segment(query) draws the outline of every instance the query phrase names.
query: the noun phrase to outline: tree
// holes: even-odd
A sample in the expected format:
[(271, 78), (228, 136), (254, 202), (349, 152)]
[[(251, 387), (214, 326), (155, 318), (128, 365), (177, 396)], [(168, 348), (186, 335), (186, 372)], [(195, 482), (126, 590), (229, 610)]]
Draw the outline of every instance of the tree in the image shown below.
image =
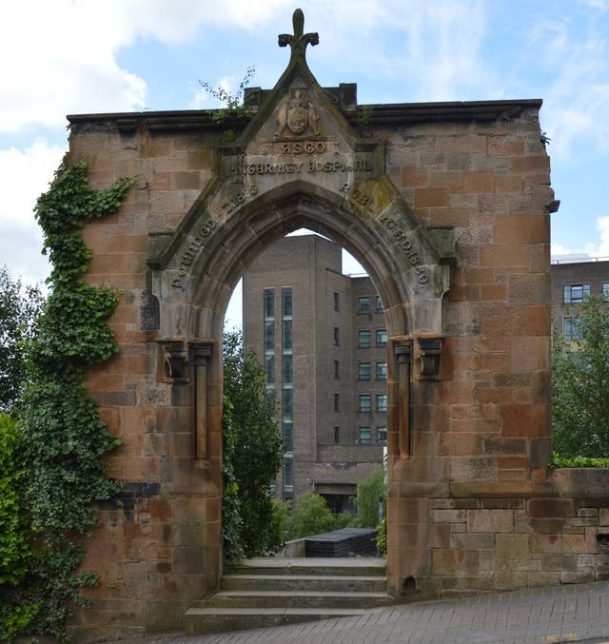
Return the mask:
[(0, 411), (7, 412), (12, 408), (20, 395), (25, 378), (25, 363), (23, 345), (25, 341), (33, 337), (36, 331), (36, 320), (41, 311), (44, 299), (38, 287), (32, 286), (24, 286), (19, 279), (13, 281), (6, 266), (0, 268)]
[(224, 335), (224, 420), (223, 424), (224, 440), (224, 506), (223, 531), (226, 557), (238, 557), (241, 552), (249, 557), (260, 555), (277, 549), (281, 544), (281, 531), (276, 524), (271, 495), (271, 486), (281, 466), (281, 438), (278, 428), (275, 404), (266, 394), (264, 370), (254, 353), (245, 353), (241, 333), (229, 332)]
[(581, 305), (578, 326), (581, 338), (570, 343), (560, 336), (554, 338), (552, 373), (552, 417), (554, 450), (561, 457), (585, 456), (592, 457), (609, 457), (609, 314), (607, 302), (602, 297), (591, 297)]

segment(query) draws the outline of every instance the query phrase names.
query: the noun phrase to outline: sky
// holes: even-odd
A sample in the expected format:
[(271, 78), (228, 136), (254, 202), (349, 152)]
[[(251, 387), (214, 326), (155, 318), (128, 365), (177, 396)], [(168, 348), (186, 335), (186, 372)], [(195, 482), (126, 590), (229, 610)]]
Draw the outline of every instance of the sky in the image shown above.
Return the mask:
[(277, 33), (292, 33), (291, 12), (299, 5), (305, 13), (305, 31), (318, 31), (321, 43), (307, 52), (308, 64), (322, 86), (356, 81), (359, 104), (375, 103), (542, 98), (541, 128), (551, 140), (552, 182), (561, 206), (552, 217), (553, 254), (586, 253), (595, 257), (609, 257), (609, 202), (605, 194), (609, 177), (609, 0), (307, 0), (173, 0), (21, 0), (3, 6), (0, 34), (0, 265), (6, 264), (12, 274), (30, 282), (43, 280), (50, 269), (40, 252), (41, 237), (33, 216), (34, 201), (47, 186), (67, 147), (66, 115), (80, 113), (214, 108), (219, 104), (201, 86), (201, 81), (235, 91), (249, 66), (256, 67), (251, 85), (272, 88), (287, 64), (289, 51), (277, 47)]

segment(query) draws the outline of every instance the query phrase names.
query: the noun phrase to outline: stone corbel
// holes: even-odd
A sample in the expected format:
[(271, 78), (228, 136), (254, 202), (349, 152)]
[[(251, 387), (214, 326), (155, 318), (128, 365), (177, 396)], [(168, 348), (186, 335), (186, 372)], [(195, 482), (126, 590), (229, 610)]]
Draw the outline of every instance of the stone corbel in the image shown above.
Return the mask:
[(441, 359), (443, 343), (443, 338), (418, 338), (419, 352), (419, 378), (422, 380), (440, 380), (440, 375)]
[(173, 384), (181, 384), (190, 382), (190, 368), (187, 346), (184, 340), (170, 339), (159, 340), (159, 343), (162, 347), (163, 351), (165, 375), (171, 380)]
[(191, 346), (192, 359), (195, 367), (195, 451), (196, 459), (201, 460), (207, 459), (209, 455), (208, 450), (208, 436), (209, 432), (208, 423), (208, 384), (209, 376), (208, 372), (210, 360), (212, 355), (212, 342), (193, 342)]
[(401, 341), (394, 342), (394, 349), (396, 369), (397, 392), (398, 445), (400, 458), (406, 458), (410, 457), (412, 450), (411, 446), (410, 417), (410, 388), (412, 353), (412, 341), (409, 340), (405, 341)]

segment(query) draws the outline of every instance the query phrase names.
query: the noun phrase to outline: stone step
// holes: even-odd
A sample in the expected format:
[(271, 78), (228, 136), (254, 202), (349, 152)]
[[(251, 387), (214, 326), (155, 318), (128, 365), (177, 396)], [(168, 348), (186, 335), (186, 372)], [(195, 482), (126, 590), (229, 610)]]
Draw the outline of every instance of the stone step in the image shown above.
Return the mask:
[(311, 591), (334, 592), (385, 592), (387, 583), (386, 577), (381, 575), (367, 576), (301, 575), (230, 574), (222, 576), (220, 590), (225, 591), (247, 590), (252, 591), (258, 590), (269, 591)]
[(386, 574), (386, 561), (381, 558), (316, 558), (282, 559), (256, 558), (243, 561), (228, 568), (227, 573), (231, 574), (290, 575), (309, 575), (370, 576)]
[(301, 590), (295, 591), (279, 591), (275, 590), (263, 591), (239, 591), (221, 591), (209, 599), (201, 602), (198, 607), (205, 608), (278, 608), (282, 607), (299, 608), (369, 608), (391, 604), (395, 600), (385, 592), (329, 592)]
[(256, 628), (324, 619), (360, 615), (364, 613), (363, 609), (327, 608), (242, 608), (238, 609), (224, 608), (201, 608), (195, 607), (188, 610), (185, 615), (185, 630), (190, 635)]

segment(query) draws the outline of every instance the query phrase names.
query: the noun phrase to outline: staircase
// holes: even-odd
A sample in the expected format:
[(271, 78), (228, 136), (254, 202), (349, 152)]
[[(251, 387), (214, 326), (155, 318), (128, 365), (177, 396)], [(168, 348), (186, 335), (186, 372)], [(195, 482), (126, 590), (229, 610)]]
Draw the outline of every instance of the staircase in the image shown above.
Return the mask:
[(185, 627), (188, 634), (198, 634), (263, 627), (336, 617), (359, 615), (366, 609), (393, 603), (393, 598), (386, 593), (386, 567), (384, 558), (323, 558), (317, 559), (303, 558), (299, 559), (250, 559), (232, 568), (222, 577), (219, 592), (186, 611)]

